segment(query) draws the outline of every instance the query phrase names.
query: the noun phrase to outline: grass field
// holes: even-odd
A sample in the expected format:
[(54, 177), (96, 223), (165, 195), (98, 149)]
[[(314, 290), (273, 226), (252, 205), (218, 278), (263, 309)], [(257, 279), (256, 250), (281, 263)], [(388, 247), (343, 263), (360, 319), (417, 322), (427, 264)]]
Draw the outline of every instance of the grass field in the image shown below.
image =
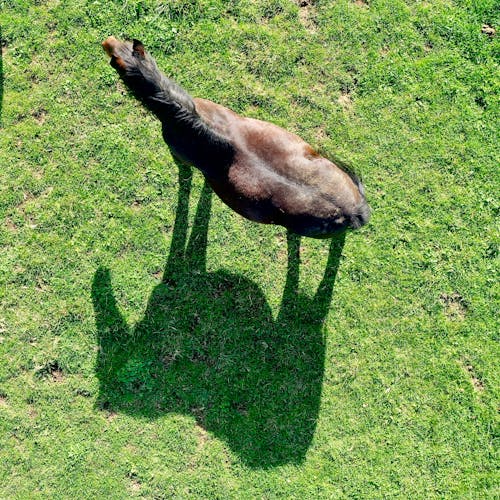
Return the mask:
[[(498, 498), (499, 319), (499, 99), (500, 11), (497, 0), (350, 0), (295, 2), (291, 0), (51, 1), (0, 0), (1, 57), (0, 65), (0, 498), (472, 498)], [(195, 96), (211, 99), (245, 115), (271, 121), (300, 135), (325, 155), (347, 160), (362, 177), (373, 213), (369, 225), (332, 242), (288, 237), (282, 228), (251, 223), (233, 213), (205, 188), (201, 174), (175, 164), (162, 140), (159, 124), (126, 92), (99, 45), (108, 35), (140, 38), (165, 72)]]

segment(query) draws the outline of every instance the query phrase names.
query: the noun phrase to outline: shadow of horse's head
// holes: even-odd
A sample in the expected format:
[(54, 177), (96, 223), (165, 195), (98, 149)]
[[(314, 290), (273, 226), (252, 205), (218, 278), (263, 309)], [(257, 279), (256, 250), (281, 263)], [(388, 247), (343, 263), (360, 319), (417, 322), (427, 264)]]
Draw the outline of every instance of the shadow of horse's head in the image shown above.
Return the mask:
[(280, 312), (275, 319), (262, 291), (255, 283), (245, 277), (222, 270), (215, 272), (206, 272), (207, 234), (212, 193), (206, 184), (202, 191), (189, 240), (187, 242), (188, 206), (191, 187), (191, 170), (179, 165), (179, 199), (171, 246), (162, 281), (152, 292), (142, 320), (132, 328), (128, 326), (121, 315), (113, 294), (109, 270), (101, 268), (95, 272), (92, 290), (98, 336), (99, 352), (96, 367), (100, 384), (99, 407), (155, 419), (169, 411), (192, 415), (200, 426), (228, 443), (247, 465), (265, 468), (287, 463), (300, 463), (304, 458), (312, 439), (318, 415), (324, 366), (325, 346), (322, 325), (328, 312), (344, 238), (332, 240), (326, 269), (315, 296), (309, 297), (298, 294), (300, 249), (300, 237), (288, 234), (288, 269)]

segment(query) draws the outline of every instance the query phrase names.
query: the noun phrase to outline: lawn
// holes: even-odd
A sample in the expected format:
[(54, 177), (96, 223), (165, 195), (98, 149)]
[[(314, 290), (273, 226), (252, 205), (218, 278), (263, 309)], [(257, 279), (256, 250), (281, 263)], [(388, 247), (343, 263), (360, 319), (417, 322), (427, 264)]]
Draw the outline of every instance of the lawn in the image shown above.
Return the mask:
[[(498, 443), (500, 381), (499, 308), (500, 76), (500, 11), (497, 0), (337, 0), (176, 0), (166, 1), (0, 0), (0, 498), (472, 498), (499, 498)], [(140, 38), (165, 72), (195, 96), (211, 99), (244, 115), (270, 121), (302, 136), (324, 155), (348, 162), (363, 179), (373, 214), (368, 226), (330, 241), (288, 236), (283, 228), (252, 223), (236, 215), (205, 187), (201, 173), (176, 165), (162, 139), (159, 123), (124, 89), (100, 45), (109, 35)]]

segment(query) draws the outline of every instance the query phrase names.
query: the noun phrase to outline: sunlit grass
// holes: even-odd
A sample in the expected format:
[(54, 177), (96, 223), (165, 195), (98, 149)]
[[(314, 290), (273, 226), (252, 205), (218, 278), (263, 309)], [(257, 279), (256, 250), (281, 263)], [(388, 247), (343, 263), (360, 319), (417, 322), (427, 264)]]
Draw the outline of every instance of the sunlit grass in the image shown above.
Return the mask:
[[(2, 50), (0, 156), (0, 497), (15, 497), (288, 498), (492, 498), (498, 495), (495, 454), (498, 399), (498, 208), (499, 38), (481, 27), (499, 28), (497, 2), (331, 1), (243, 1), (201, 0), (96, 2), (74, 1), (27, 2), (0, 1)], [(247, 222), (204, 191), (201, 174), (178, 169), (162, 140), (158, 123), (123, 89), (99, 44), (110, 35), (140, 38), (164, 71), (194, 95), (214, 100), (248, 116), (272, 121), (302, 136), (323, 154), (348, 161), (363, 178), (373, 215), (370, 224), (329, 249), (329, 242), (302, 239), (299, 265), (295, 240), (288, 241), (284, 229)]]

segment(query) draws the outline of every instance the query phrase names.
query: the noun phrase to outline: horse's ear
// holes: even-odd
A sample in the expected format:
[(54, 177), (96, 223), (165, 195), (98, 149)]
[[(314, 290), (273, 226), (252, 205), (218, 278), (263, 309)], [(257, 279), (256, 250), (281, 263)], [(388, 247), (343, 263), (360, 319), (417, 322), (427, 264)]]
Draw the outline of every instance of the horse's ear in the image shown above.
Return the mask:
[(141, 41), (134, 39), (133, 40), (133, 52), (134, 56), (144, 59), (145, 57), (145, 50), (144, 46)]

